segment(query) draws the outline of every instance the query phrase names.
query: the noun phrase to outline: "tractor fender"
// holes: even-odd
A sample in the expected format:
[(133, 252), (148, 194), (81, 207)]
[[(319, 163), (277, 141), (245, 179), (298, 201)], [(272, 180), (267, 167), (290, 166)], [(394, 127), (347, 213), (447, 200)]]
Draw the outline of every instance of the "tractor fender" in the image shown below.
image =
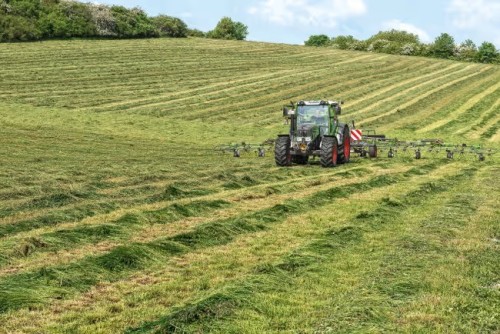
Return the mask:
[(348, 125), (345, 123), (339, 123), (337, 129), (336, 135), (337, 139), (339, 145), (343, 145), (343, 136), (344, 128)]

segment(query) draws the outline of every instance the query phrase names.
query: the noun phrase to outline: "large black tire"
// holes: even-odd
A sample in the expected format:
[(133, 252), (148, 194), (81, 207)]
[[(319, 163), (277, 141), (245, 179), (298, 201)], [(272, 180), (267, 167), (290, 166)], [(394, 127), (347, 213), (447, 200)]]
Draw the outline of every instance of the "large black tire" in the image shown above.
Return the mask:
[(373, 146), (369, 146), (369, 157), (372, 158), (376, 158), (378, 154), (378, 150), (376, 145), (371, 145)]
[(337, 165), (338, 157), (338, 143), (336, 137), (329, 137), (325, 136), (323, 139), (321, 149), (321, 158), (320, 160), (322, 167), (334, 167)]
[(279, 136), (276, 141), (275, 144), (275, 161), (277, 165), (282, 167), (291, 165), (291, 160), (290, 147), (291, 143), (290, 138), (289, 136)]
[(344, 163), (348, 163), (350, 160), (350, 133), (348, 125), (345, 125), (342, 135), (343, 139), (342, 143), (338, 148), (338, 163), (342, 164)]
[(307, 164), (309, 159), (309, 156), (301, 156), (297, 155), (292, 157), (292, 162), (295, 163), (303, 165)]

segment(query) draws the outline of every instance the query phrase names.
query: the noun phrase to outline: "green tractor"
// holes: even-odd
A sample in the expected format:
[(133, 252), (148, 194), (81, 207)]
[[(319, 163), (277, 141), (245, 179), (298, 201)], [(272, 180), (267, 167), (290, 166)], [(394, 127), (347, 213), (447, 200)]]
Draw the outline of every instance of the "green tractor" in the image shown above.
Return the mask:
[(349, 162), (351, 149), (350, 140), (350, 132), (347, 124), (339, 122), (338, 117), (341, 113), (341, 105), (343, 101), (322, 101), (302, 101), (288, 105), (283, 108), (283, 114), (290, 126), (290, 130), (288, 134), (279, 134), (275, 144), (275, 161), (278, 166), (289, 166), (293, 163), (302, 164), (307, 164), (311, 156), (315, 157), (318, 156), (323, 167), (333, 167), (343, 163)]

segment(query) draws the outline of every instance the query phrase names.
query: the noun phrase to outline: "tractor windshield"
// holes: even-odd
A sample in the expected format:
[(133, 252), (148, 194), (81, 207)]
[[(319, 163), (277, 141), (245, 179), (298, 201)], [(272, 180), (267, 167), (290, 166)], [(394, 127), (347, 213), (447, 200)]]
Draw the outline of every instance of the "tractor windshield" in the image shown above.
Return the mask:
[(304, 106), (298, 106), (297, 113), (297, 127), (316, 125), (322, 127), (328, 127), (328, 105), (306, 105)]

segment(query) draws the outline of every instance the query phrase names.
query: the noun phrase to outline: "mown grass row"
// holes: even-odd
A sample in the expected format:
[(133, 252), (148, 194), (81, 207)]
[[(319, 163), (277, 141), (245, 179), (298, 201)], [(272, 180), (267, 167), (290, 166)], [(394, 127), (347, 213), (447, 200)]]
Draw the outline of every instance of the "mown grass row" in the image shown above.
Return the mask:
[[(398, 115), (397, 111), (404, 112), (408, 107), (423, 106), (425, 101), (429, 100), (433, 102), (432, 97), (441, 94), (446, 94), (446, 92), (454, 92), (464, 85), (470, 84), (467, 79), (479, 80), (495, 73), (495, 71), (492, 67), (491, 69), (484, 69), (480, 72), (471, 70), (465, 75), (458, 73), (450, 77), (451, 80), (435, 81), (428, 85), (424, 85), (414, 89), (410, 89), (408, 93), (412, 94), (401, 94), (394, 96), (381, 107), (376, 113), (372, 113), (370, 118), (365, 114), (363, 124), (366, 125), (387, 124), (387, 119), (397, 114), (399, 120), (403, 115)], [(416, 126), (416, 124), (411, 124)]]
[[(134, 275), (130, 280), (101, 284), (74, 300), (56, 302), (50, 307), (40, 310), (41, 314), (49, 315), (50, 321), (46, 325), (59, 323), (60, 332), (75, 330), (84, 333), (119, 331), (129, 323), (130, 315), (135, 313), (137, 320), (141, 314), (150, 319), (152, 314), (160, 316), (165, 311), (161, 308), (181, 304), (200, 293), (204, 296), (208, 291), (222, 286), (223, 282), (229, 283), (238, 277), (245, 276), (255, 264), (275, 259), (307, 241), (316, 238), (318, 233), (353, 218), (362, 207), (354, 204), (352, 200), (359, 201), (365, 198), (367, 208), (373, 206), (373, 196), (390, 196), (392, 192), (403, 193), (408, 190), (399, 189), (394, 183), (388, 186), (373, 188), (365, 192), (353, 194), (350, 198), (340, 198), (326, 206), (288, 217), (285, 224), (273, 224), (270, 229), (238, 236), (233, 242), (213, 248), (201, 249), (170, 259), (167, 266), (150, 266)], [(417, 175), (404, 182), (408, 189), (413, 189), (427, 178), (437, 179), (446, 175), (453, 175), (456, 164), (441, 164), (431, 172), (423, 170)], [(23, 318), (27, 311), (20, 311), (6, 316), (12, 326), (16, 322), (10, 317), (16, 314)], [(59, 310), (65, 310), (68, 306), (72, 310), (59, 314)], [(58, 313), (55, 317), (50, 316), (51, 312)], [(332, 215), (337, 212), (337, 219)], [(157, 303), (151, 304), (152, 299)]]
[[(132, 271), (141, 269), (153, 262), (163, 261), (170, 256), (196, 249), (220, 245), (230, 242), (238, 235), (266, 229), (266, 225), (281, 222), (288, 216), (328, 204), (332, 200), (368, 190), (374, 187), (380, 187), (422, 173), (422, 168), (416, 168), (401, 175), (385, 175), (374, 178), (370, 181), (322, 191), (303, 199), (289, 201), (283, 204), (279, 204), (267, 209), (255, 211), (249, 214), (197, 226), (193, 231), (179, 234), (172, 237), (157, 240), (144, 244), (137, 243), (117, 247), (105, 254), (95, 257), (89, 257), (71, 264), (40, 269), (35, 272), (29, 272), (0, 278), (1, 286), (0, 297), (3, 307), (1, 311), (5, 311), (39, 304), (51, 298), (64, 298), (77, 292), (84, 291), (101, 280), (111, 281), (116, 280), (128, 274)], [(436, 162), (426, 167), (431, 170), (437, 167)], [(158, 213), (159, 217), (163, 217), (162, 213)], [(125, 216), (128, 221), (131, 216)]]
[[(368, 242), (369, 234), (390, 228), (390, 224), (397, 221), (404, 216), (407, 210), (417, 207), (431, 201), (440, 194), (447, 192), (459, 182), (468, 179), (476, 173), (476, 169), (471, 168), (449, 178), (430, 183), (424, 183), (418, 190), (412, 191), (400, 198), (383, 198), (377, 208), (369, 212), (362, 212), (357, 215), (355, 222), (342, 227), (329, 230), (313, 242), (299, 249), (295, 250), (279, 262), (274, 264), (263, 264), (254, 269), (254, 275), (244, 281), (216, 292), (203, 299), (196, 300), (174, 310), (166, 316), (158, 320), (146, 323), (139, 327), (129, 330), (128, 333), (139, 333), (150, 332), (161, 333), (178, 331), (183, 332), (212, 331), (239, 331), (234, 327), (223, 327), (225, 319), (229, 319), (242, 309), (247, 309), (258, 313), (268, 311), (259, 309), (258, 304), (252, 298), (271, 298), (275, 294), (291, 290), (295, 280), (320, 264), (332, 262), (344, 249), (361, 242)], [(293, 329), (288, 326), (284, 328), (274, 327), (275, 331)], [(380, 288), (387, 288), (387, 284), (381, 283)], [(263, 330), (256, 327), (252, 330)], [(409, 289), (412, 287), (400, 286)], [(301, 328), (292, 328), (297, 331)]]
[[(219, 199), (215, 199), (214, 194), (199, 190), (182, 190), (179, 186), (169, 185), (157, 200), (168, 201), (164, 203), (174, 203), (167, 206), (160, 205), (158, 209), (146, 209), (138, 216), (134, 214), (127, 213), (113, 221), (109, 221), (86, 224), (75, 223), (53, 229), (49, 228), (54, 224), (47, 224), (38, 230), (35, 224), (26, 236), (18, 236), (14, 235), (1, 241), (0, 248), (2, 255), (0, 259), (0, 268), (7, 264), (11, 266), (20, 263), (25, 267), (27, 263), (27, 258), (35, 254), (57, 253), (62, 250), (66, 251), (80, 247), (87, 244), (96, 244), (100, 242), (109, 242), (122, 243), (152, 227), (156, 224), (162, 225), (191, 217), (201, 218), (210, 215), (213, 209), (219, 209), (215, 204), (224, 203), (225, 208), (232, 208), (236, 202), (241, 207), (251, 205), (254, 199), (266, 198), (272, 202), (276, 196), (283, 197), (290, 193), (306, 190), (306, 194), (311, 186), (324, 188), (342, 178), (362, 177), (370, 173), (368, 169), (361, 167), (355, 167), (345, 171), (340, 171), (304, 177), (298, 182), (291, 180), (263, 184), (247, 176), (239, 180), (231, 176), (228, 182), (224, 183), (224, 189), (233, 190), (226, 193)], [(136, 224), (127, 224), (132, 216), (137, 220)], [(21, 229), (27, 226), (18, 223), (13, 225)], [(38, 256), (28, 262), (40, 260)], [(208, 197), (214, 200), (201, 200)], [(232, 202), (227, 203), (228, 197)]]
[[(410, 126), (412, 129), (420, 133), (424, 133), (427, 126), (428, 132), (441, 133), (451, 133), (453, 129), (454, 120), (457, 116), (462, 117), (461, 124), (464, 124), (465, 118), (474, 119), (477, 114), (471, 113), (475, 110), (486, 110), (482, 95), (485, 87), (498, 82), (499, 76), (488, 75), (478, 79), (472, 83), (463, 82), (455, 84), (443, 91), (437, 92), (428, 97), (431, 102), (424, 107), (427, 110), (419, 111), (422, 107), (419, 108), (415, 105), (400, 111), (397, 115), (393, 115), (383, 118), (396, 128), (406, 128), (406, 126), (402, 121), (402, 117), (408, 121), (415, 121), (419, 119), (421, 123)], [(481, 98), (477, 103), (473, 105), (472, 109), (465, 112), (460, 111), (463, 105), (477, 96), (481, 96)], [(449, 90), (453, 90), (457, 93), (457, 97), (451, 100)], [(444, 123), (441, 125), (436, 125), (438, 122)]]
[[(104, 195), (101, 191), (117, 185), (102, 182), (97, 186), (95, 182), (92, 188), (87, 189), (83, 188), (77, 191), (61, 192), (32, 199), (22, 204), (2, 209), (4, 217), (20, 211), (25, 212), (36, 212), (35, 216), (26, 220), (17, 220), (0, 225), (0, 237), (5, 237), (40, 228), (55, 226), (68, 222), (77, 222), (85, 218), (108, 213), (119, 208), (128, 207), (133, 205), (150, 204), (188, 198), (211, 195), (215, 195), (221, 191), (248, 188), (275, 182), (290, 183), (294, 181), (309, 177), (316, 177), (318, 173), (314, 168), (296, 170), (267, 172), (263, 175), (258, 169), (251, 172), (245, 169), (226, 170), (206, 178), (201, 187), (199, 182), (205, 179), (200, 176), (194, 182), (186, 181), (171, 183), (163, 187), (150, 187), (145, 184), (135, 191), (130, 191), (127, 187), (118, 194), (114, 193)], [(349, 170), (361, 176), (362, 169), (353, 167)], [(157, 181), (152, 175), (147, 175), (149, 180)], [(136, 184), (129, 181), (124, 185)], [(144, 180), (138, 181), (144, 184)]]

